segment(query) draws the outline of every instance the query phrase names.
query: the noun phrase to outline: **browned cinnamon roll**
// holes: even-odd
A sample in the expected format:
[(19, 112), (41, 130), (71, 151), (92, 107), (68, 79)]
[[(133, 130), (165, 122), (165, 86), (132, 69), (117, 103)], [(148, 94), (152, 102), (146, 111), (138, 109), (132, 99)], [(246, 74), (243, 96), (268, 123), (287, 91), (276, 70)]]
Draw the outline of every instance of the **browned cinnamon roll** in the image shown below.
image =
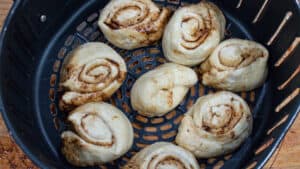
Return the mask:
[(176, 146), (171, 143), (163, 142), (159, 142), (154, 144), (153, 144), (145, 148), (134, 156), (123, 169), (178, 169), (200, 169), (197, 162), (195, 158), (191, 153), (184, 149), (180, 147)]
[(132, 49), (146, 46), (155, 42), (160, 39), (163, 33), (164, 28), (171, 13), (167, 8), (159, 8), (150, 0), (111, 0), (103, 10), (102, 10), (98, 24), (105, 36), (111, 43), (120, 48), (127, 49)]
[(61, 80), (60, 84), (66, 91), (63, 95), (60, 101), (60, 110), (70, 110), (77, 106), (81, 105), (88, 102), (99, 101), (104, 100), (108, 98), (120, 87), (124, 80), (127, 72), (126, 65), (124, 61), (119, 54), (115, 52), (112, 48), (102, 43), (87, 43), (75, 49), (68, 57), (65, 61), (61, 73)]
[(66, 131), (61, 134), (62, 142), (62, 153), (71, 164), (78, 166), (89, 166), (102, 164), (116, 159), (128, 151), (133, 142), (133, 130), (131, 124), (125, 115), (117, 108), (107, 103), (99, 102), (101, 103), (89, 103), (81, 106), (72, 111), (68, 117), (68, 120), (71, 124), (74, 131)]
[(203, 158), (209, 158), (225, 154), (231, 152), (240, 146), (243, 141), (249, 136), (252, 130), (252, 115), (246, 102), (239, 96), (230, 92), (219, 92), (214, 94), (210, 94), (199, 98), (196, 102), (185, 115), (180, 125), (178, 134), (176, 137), (176, 143), (180, 146), (192, 152), (196, 157)]
[(172, 17), (166, 27), (163, 38), (163, 49), (165, 57), (169, 60), (176, 63), (185, 65), (190, 66), (196, 65), (202, 62), (210, 55), (213, 50), (220, 42), (224, 38), (225, 22), (225, 18), (220, 10), (213, 3), (202, 1), (200, 3), (183, 7), (177, 10)]
[(209, 58), (201, 65), (200, 70), (202, 74), (202, 80), (203, 84), (217, 88), (226, 90), (235, 91), (248, 91), (258, 87), (262, 85), (266, 78), (268, 70), (267, 65), (269, 54), (267, 49), (263, 46), (253, 41), (238, 39), (230, 39), (224, 41), (217, 47)]

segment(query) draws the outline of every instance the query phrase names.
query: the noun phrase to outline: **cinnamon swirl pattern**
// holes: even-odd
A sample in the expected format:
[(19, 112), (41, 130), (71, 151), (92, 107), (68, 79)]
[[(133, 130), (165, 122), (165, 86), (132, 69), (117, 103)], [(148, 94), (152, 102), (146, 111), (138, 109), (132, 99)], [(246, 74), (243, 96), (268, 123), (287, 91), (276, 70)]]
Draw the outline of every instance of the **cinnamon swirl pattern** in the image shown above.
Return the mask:
[(74, 131), (66, 131), (61, 134), (62, 142), (62, 153), (70, 163), (76, 166), (89, 166), (102, 164), (116, 159), (128, 151), (133, 142), (133, 129), (130, 122), (124, 114), (118, 108), (106, 103), (89, 103), (81, 106), (72, 111), (68, 117), (68, 119)]
[(243, 141), (249, 136), (252, 130), (253, 120), (250, 110), (246, 102), (239, 96), (230, 92), (224, 92), (226, 91), (200, 97), (194, 105), (190, 109), (184, 117), (179, 128), (178, 134), (176, 137), (176, 143), (180, 146), (192, 152), (196, 157), (203, 158), (209, 158), (225, 154), (231, 152), (240, 146)]
[(190, 68), (173, 63), (166, 63), (148, 72), (143, 75), (136, 81), (131, 90), (131, 104), (134, 110), (136, 110), (141, 114), (145, 116), (151, 117), (156, 116), (161, 116), (165, 114), (173, 109), (180, 104), (184, 97), (187, 93), (190, 87), (196, 84), (198, 80), (196, 73)]
[(109, 41), (116, 46), (123, 49), (128, 49), (128, 50), (146, 46), (151, 44), (157, 41), (161, 38), (165, 26), (171, 13), (171, 11), (166, 8), (159, 9), (151, 0), (111, 0), (103, 10), (102, 10), (98, 24), (108, 41)]
[(199, 3), (183, 7), (177, 10), (172, 17), (167, 25), (164, 33), (163, 40), (162, 44), (165, 57), (169, 60), (176, 63), (185, 65), (189, 66), (193, 66), (198, 64), (204, 61), (211, 53), (224, 37), (225, 27), (226, 22), (223, 13), (214, 4), (209, 2), (204, 1)]
[(156, 143), (151, 145), (145, 148), (134, 156), (123, 169), (176, 169), (200, 169), (197, 162), (195, 158), (191, 153), (184, 149), (171, 143), (163, 142), (158, 142)]
[(87, 43), (75, 49), (68, 57), (64, 62), (63, 67), (61, 73), (61, 79), (60, 86), (64, 88), (66, 91), (63, 95), (59, 105), (61, 110), (67, 111), (88, 102), (100, 101), (104, 100), (108, 98), (120, 87), (126, 76), (127, 71), (125, 62), (124, 61), (119, 54), (115, 52), (112, 48), (103, 43)]
[(199, 71), (203, 74), (202, 79), (202, 83), (205, 85), (221, 89), (233, 91), (237, 92), (240, 91), (248, 91), (258, 87), (262, 85), (266, 78), (268, 70), (267, 65), (269, 54), (267, 49), (263, 46), (255, 42), (247, 40), (235, 39), (230, 39), (223, 42), (217, 47), (209, 58), (202, 64)]

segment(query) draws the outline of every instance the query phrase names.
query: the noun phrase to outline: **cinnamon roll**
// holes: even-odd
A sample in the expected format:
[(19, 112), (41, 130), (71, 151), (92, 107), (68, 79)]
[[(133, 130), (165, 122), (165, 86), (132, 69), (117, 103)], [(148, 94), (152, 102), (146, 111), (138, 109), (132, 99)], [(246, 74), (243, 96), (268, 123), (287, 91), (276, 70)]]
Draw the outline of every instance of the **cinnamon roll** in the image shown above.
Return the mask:
[(211, 53), (224, 37), (225, 27), (226, 21), (224, 16), (222, 12), (214, 4), (210, 2), (203, 1), (199, 3), (187, 6), (181, 8), (176, 11), (170, 20), (166, 27), (163, 38), (162, 44), (165, 57), (169, 60), (176, 63), (181, 64), (188, 66), (193, 66), (198, 64), (204, 61)]
[(249, 136), (252, 130), (253, 121), (251, 112), (246, 102), (239, 96), (230, 92), (224, 92), (213, 93), (199, 98), (196, 102), (185, 115), (180, 125), (178, 134), (176, 137), (176, 143), (180, 146), (192, 152), (196, 157), (203, 158), (209, 158), (225, 154), (231, 152), (240, 146), (245, 139)]
[(77, 106), (79, 106), (88, 102), (102, 101), (110, 97), (122, 84), (126, 77), (127, 70), (126, 65), (122, 57), (110, 47), (103, 43), (87, 43), (77, 48), (68, 56), (64, 62), (63, 67), (61, 73), (61, 79), (60, 86), (64, 88), (66, 91), (63, 95), (60, 101), (60, 109), (65, 111), (70, 110)]
[(141, 114), (150, 117), (157, 116), (161, 116), (165, 114), (175, 108), (182, 101), (184, 97), (187, 93), (190, 87), (196, 84), (198, 80), (196, 73), (190, 68), (173, 63), (167, 63), (160, 66), (155, 69), (148, 72), (141, 76), (135, 83), (132, 88), (131, 93), (131, 104), (134, 110), (136, 110)]
[(200, 169), (197, 162), (195, 158), (191, 153), (184, 149), (171, 143), (163, 142), (158, 142), (156, 143), (151, 145), (145, 148), (141, 151), (136, 154), (123, 168), (124, 169), (176, 169)]
[(223, 42), (216, 48), (212, 54), (200, 67), (200, 71), (202, 74), (202, 83), (205, 85), (221, 89), (233, 91), (237, 92), (240, 91), (248, 91), (256, 88), (262, 85), (266, 78), (268, 70), (267, 65), (269, 54), (267, 49), (263, 46), (255, 42), (247, 40), (237, 39), (230, 39)]
[(120, 48), (126, 49), (128, 50), (146, 46), (151, 44), (157, 41), (161, 38), (165, 26), (171, 13), (170, 9), (164, 8), (161, 9), (154, 4), (151, 0), (111, 0), (101, 12), (100, 17), (98, 24), (108, 41)]
[(133, 129), (130, 122), (124, 114), (118, 108), (106, 103), (101, 102), (97, 103), (89, 103), (81, 106), (72, 111), (68, 117), (68, 120), (72, 126), (73, 131), (66, 131), (61, 134), (62, 142), (62, 154), (66, 157), (67, 161), (76, 166), (89, 166), (102, 164), (117, 159), (125, 153), (131, 148), (133, 141)]

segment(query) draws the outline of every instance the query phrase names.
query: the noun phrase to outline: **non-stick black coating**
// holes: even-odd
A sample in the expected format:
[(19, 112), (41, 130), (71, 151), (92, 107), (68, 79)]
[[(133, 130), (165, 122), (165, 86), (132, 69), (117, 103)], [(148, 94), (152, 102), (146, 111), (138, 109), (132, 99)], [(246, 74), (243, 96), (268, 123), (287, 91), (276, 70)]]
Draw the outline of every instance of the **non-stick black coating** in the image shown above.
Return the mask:
[[(65, 127), (61, 125), (58, 132), (52, 120), (57, 116), (59, 120), (63, 119), (63, 114), (54, 115), (50, 113), (51, 100), (49, 96), (50, 83), (53, 72), (53, 64), (58, 58), (59, 50), (65, 45), (69, 52), (74, 46), (66, 45), (65, 40), (71, 35), (76, 33), (77, 26), (88, 18), (92, 13), (96, 12), (105, 5), (108, 1), (91, 0), (87, 1), (75, 0), (55, 0), (47, 1), (33, 0), (29, 1), (23, 0), (16, 0), (9, 15), (1, 35), (0, 45), (1, 49), (0, 68), (0, 92), (1, 96), (0, 107), (5, 121), (14, 139), (36, 164), (42, 168), (75, 168), (66, 162), (59, 151), (60, 143), (59, 132)], [(271, 45), (267, 46), (270, 52), (269, 75), (268, 79), (264, 86), (257, 91), (255, 106), (253, 105), (255, 117), (254, 131), (249, 139), (227, 160), (222, 157), (212, 162), (200, 159), (200, 164), (205, 164), (209, 168), (214, 166), (220, 159), (225, 163), (223, 168), (239, 168), (245, 165), (247, 161), (257, 161), (256, 167), (260, 169), (275, 149), (300, 110), (300, 101), (299, 96), (279, 113), (275, 114), (274, 109), (282, 100), (296, 88), (299, 88), (299, 75), (293, 80), (285, 90), (278, 91), (277, 86), (287, 79), (300, 64), (300, 59), (296, 56), (300, 52), (298, 47), (280, 68), (274, 68), (274, 64), (281, 56), (299, 34), (300, 26), (299, 7), (296, 0), (287, 0), (283, 3), (279, 1), (271, 0), (267, 5), (260, 20), (255, 24), (251, 23), (263, 3), (259, 0), (244, 0), (240, 8), (236, 8), (238, 0), (220, 1), (216, 2), (224, 11), (230, 24), (230, 30), (234, 37), (253, 39), (266, 45), (272, 35), (276, 30), (281, 21), (289, 10), (294, 14)], [(276, 140), (266, 150), (258, 154), (254, 153), (261, 143), (270, 136)], [(266, 131), (283, 118), (286, 114), (289, 114), (287, 121), (273, 131), (271, 135), (267, 135)], [(86, 38), (79, 33), (75, 44), (87, 42)], [(41, 15), (46, 15), (47, 19), (44, 23), (40, 19)], [(206, 87), (205, 92), (212, 90)], [(132, 121), (135, 117), (128, 116)], [(54, 88), (58, 86), (56, 81)]]

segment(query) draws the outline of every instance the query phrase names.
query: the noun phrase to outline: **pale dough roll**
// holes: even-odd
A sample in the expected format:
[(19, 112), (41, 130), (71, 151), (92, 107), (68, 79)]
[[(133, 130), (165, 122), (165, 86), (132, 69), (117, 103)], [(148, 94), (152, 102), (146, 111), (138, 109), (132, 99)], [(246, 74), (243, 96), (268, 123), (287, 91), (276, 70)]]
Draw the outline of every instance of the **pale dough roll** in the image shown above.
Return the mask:
[(211, 53), (224, 37), (225, 27), (226, 22), (225, 18), (223, 14), (217, 6), (210, 2), (202, 1), (201, 3), (186, 6), (181, 8), (176, 11), (170, 20), (166, 27), (163, 38), (162, 44), (165, 57), (169, 60), (176, 63), (189, 66), (193, 66), (198, 64), (204, 61)]
[(146, 73), (139, 78), (138, 79), (133, 86), (131, 92), (131, 104), (134, 110), (137, 110), (140, 114), (151, 117), (156, 116), (161, 116), (165, 114), (173, 109), (178, 106), (188, 92), (189, 88), (196, 84), (198, 80), (197, 76), (193, 69), (173, 63), (166, 63)]
[(124, 169), (200, 169), (198, 165), (197, 161), (193, 155), (193, 154), (182, 148), (171, 143), (163, 142), (157, 142), (145, 148), (136, 154), (123, 168)]
[(266, 78), (268, 70), (267, 63), (269, 55), (268, 50), (263, 46), (255, 42), (247, 40), (237, 39), (230, 39), (224, 41), (217, 47), (209, 58), (201, 65), (200, 70), (202, 74), (202, 83), (205, 85), (221, 89), (233, 91), (237, 92), (240, 91), (248, 91), (256, 88), (262, 85)]
[(91, 166), (106, 163), (115, 160), (127, 152), (131, 148), (133, 141), (133, 129), (130, 122), (124, 114), (118, 108), (106, 103), (101, 102), (99, 103), (89, 103), (81, 106), (72, 111), (68, 117), (68, 119), (74, 131), (66, 131), (61, 134), (62, 142), (62, 153), (71, 164), (78, 166)]
[(109, 41), (117, 47), (130, 50), (131, 49), (147, 46), (157, 41), (161, 38), (165, 26), (171, 13), (171, 11), (166, 8), (161, 9), (154, 4), (151, 0), (111, 0), (101, 12), (98, 24), (108, 41)]
[(232, 152), (241, 145), (244, 140), (251, 134), (253, 122), (252, 115), (246, 102), (239, 96), (230, 92), (220, 92), (200, 97), (185, 115), (179, 128), (178, 134), (176, 137), (176, 143), (180, 146), (192, 152), (196, 157), (203, 158), (208, 158), (217, 156)]
[(63, 87), (66, 92), (64, 93), (60, 102), (60, 109), (65, 111), (70, 110), (77, 106), (79, 106), (88, 102), (99, 101), (105, 100), (111, 96), (115, 91), (119, 89), (126, 77), (127, 70), (125, 62), (121, 56), (110, 47), (103, 43), (97, 43), (88, 43), (78, 47), (68, 56), (64, 62), (63, 67), (61, 73), (61, 79), (60, 86)]

